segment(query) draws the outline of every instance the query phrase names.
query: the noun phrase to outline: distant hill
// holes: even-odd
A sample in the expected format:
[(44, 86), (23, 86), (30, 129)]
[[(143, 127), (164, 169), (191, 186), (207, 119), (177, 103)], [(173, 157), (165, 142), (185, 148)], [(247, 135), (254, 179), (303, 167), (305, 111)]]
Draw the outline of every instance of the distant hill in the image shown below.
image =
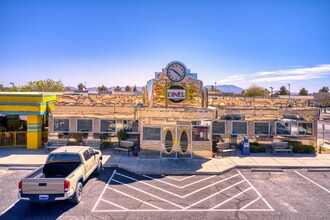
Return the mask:
[[(94, 91), (98, 90), (98, 87), (88, 87), (87, 90), (90, 91)], [(71, 89), (69, 90), (75, 91), (73, 90), (78, 90), (78, 88), (73, 86), (66, 86)], [(114, 86), (107, 88), (111, 91), (115, 91), (113, 90), (117, 87), (115, 86)], [(137, 87), (138, 92), (139, 91), (142, 91), (142, 87)], [(123, 92), (124, 90), (125, 92), (125, 87), (127, 86), (121, 87)], [(133, 90), (133, 87), (132, 88)]]
[[(240, 87), (233, 85), (217, 85), (216, 88), (217, 89), (223, 92), (228, 92), (241, 93), (244, 89)], [(210, 90), (212, 86), (213, 85), (206, 85), (205, 87)]]

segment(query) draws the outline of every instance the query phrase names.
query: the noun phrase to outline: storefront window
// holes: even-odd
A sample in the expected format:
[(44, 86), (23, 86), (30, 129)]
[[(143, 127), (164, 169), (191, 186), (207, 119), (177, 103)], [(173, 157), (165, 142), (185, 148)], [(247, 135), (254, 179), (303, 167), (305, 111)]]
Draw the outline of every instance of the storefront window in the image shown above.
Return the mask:
[(77, 132), (91, 132), (93, 131), (93, 127), (92, 124), (93, 120), (91, 119), (77, 119)]
[(123, 130), (126, 132), (133, 132), (137, 133), (138, 131), (138, 120), (123, 120)]
[(114, 133), (116, 130), (116, 120), (101, 120), (101, 132), (104, 133)]
[(167, 153), (170, 153), (172, 151), (173, 143), (173, 137), (171, 132), (169, 131), (166, 132), (165, 141), (165, 148)]
[(57, 132), (68, 132), (69, 130), (69, 119), (54, 119), (54, 131)]
[(225, 134), (225, 121), (214, 121), (212, 124), (213, 130), (213, 134)]
[(209, 141), (208, 132), (209, 134), (209, 127), (205, 126), (193, 126), (192, 131), (193, 136), (192, 137), (193, 141)]
[(254, 122), (254, 134), (259, 135), (269, 135), (269, 122)]
[(143, 140), (150, 141), (160, 141), (161, 139), (161, 132), (160, 134), (161, 129), (159, 128), (148, 127), (144, 127), (143, 130)]
[(236, 135), (239, 134), (243, 134), (243, 135), (247, 134), (247, 122), (243, 121), (245, 122), (232, 122), (232, 134)]
[(291, 122), (276, 122), (276, 134), (279, 135), (291, 135)]
[(188, 136), (186, 131), (183, 131), (181, 134), (180, 141), (180, 145), (182, 153), (186, 153), (188, 148)]
[(312, 133), (312, 123), (298, 123), (298, 135), (312, 135), (313, 131)]

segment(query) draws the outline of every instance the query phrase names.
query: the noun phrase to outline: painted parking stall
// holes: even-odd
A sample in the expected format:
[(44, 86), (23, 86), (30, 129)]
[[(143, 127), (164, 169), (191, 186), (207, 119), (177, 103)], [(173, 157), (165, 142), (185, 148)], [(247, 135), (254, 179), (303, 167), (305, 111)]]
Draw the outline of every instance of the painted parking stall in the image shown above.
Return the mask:
[(210, 212), (239, 211), (256, 211), (265, 212), (274, 210), (271, 206), (248, 180), (243, 175), (240, 171), (233, 172), (222, 175), (216, 175), (206, 176), (202, 175), (180, 176), (146, 175), (137, 175), (120, 170), (114, 170), (92, 210), (92, 212), (150, 212), (175, 211), (179, 212), (186, 211)]

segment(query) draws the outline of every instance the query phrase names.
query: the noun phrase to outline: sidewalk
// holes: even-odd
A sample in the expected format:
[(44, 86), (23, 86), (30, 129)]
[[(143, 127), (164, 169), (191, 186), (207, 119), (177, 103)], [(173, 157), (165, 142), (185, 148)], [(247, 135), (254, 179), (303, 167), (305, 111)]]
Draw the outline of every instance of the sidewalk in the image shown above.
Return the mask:
[[(114, 151), (105, 150), (103, 153), (103, 159), (104, 167), (117, 167), (139, 174), (179, 174), (183, 175), (194, 174), (220, 174), (228, 171), (234, 168), (281, 168), (285, 169), (290, 168), (330, 168), (330, 154), (295, 154), (291, 156), (287, 154), (278, 154), (274, 155), (263, 153), (252, 154), (248, 156), (239, 155), (235, 156), (229, 156), (210, 159), (171, 159), (149, 158), (144, 158), (129, 156), (128, 158), (127, 154), (112, 154)], [(0, 166), (38, 166), (43, 165), (48, 155), (44, 151), (44, 149), (32, 150), (16, 147), (18, 148), (0, 148)]]

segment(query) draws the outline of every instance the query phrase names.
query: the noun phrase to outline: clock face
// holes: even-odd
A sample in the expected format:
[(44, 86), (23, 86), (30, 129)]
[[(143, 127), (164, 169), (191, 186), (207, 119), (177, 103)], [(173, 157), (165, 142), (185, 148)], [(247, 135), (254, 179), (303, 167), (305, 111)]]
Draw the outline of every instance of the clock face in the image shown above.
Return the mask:
[(167, 74), (170, 79), (171, 80), (175, 82), (179, 82), (183, 80), (184, 79), (186, 74), (186, 70), (185, 70), (184, 66), (178, 63), (174, 63), (170, 65), (167, 70)]

